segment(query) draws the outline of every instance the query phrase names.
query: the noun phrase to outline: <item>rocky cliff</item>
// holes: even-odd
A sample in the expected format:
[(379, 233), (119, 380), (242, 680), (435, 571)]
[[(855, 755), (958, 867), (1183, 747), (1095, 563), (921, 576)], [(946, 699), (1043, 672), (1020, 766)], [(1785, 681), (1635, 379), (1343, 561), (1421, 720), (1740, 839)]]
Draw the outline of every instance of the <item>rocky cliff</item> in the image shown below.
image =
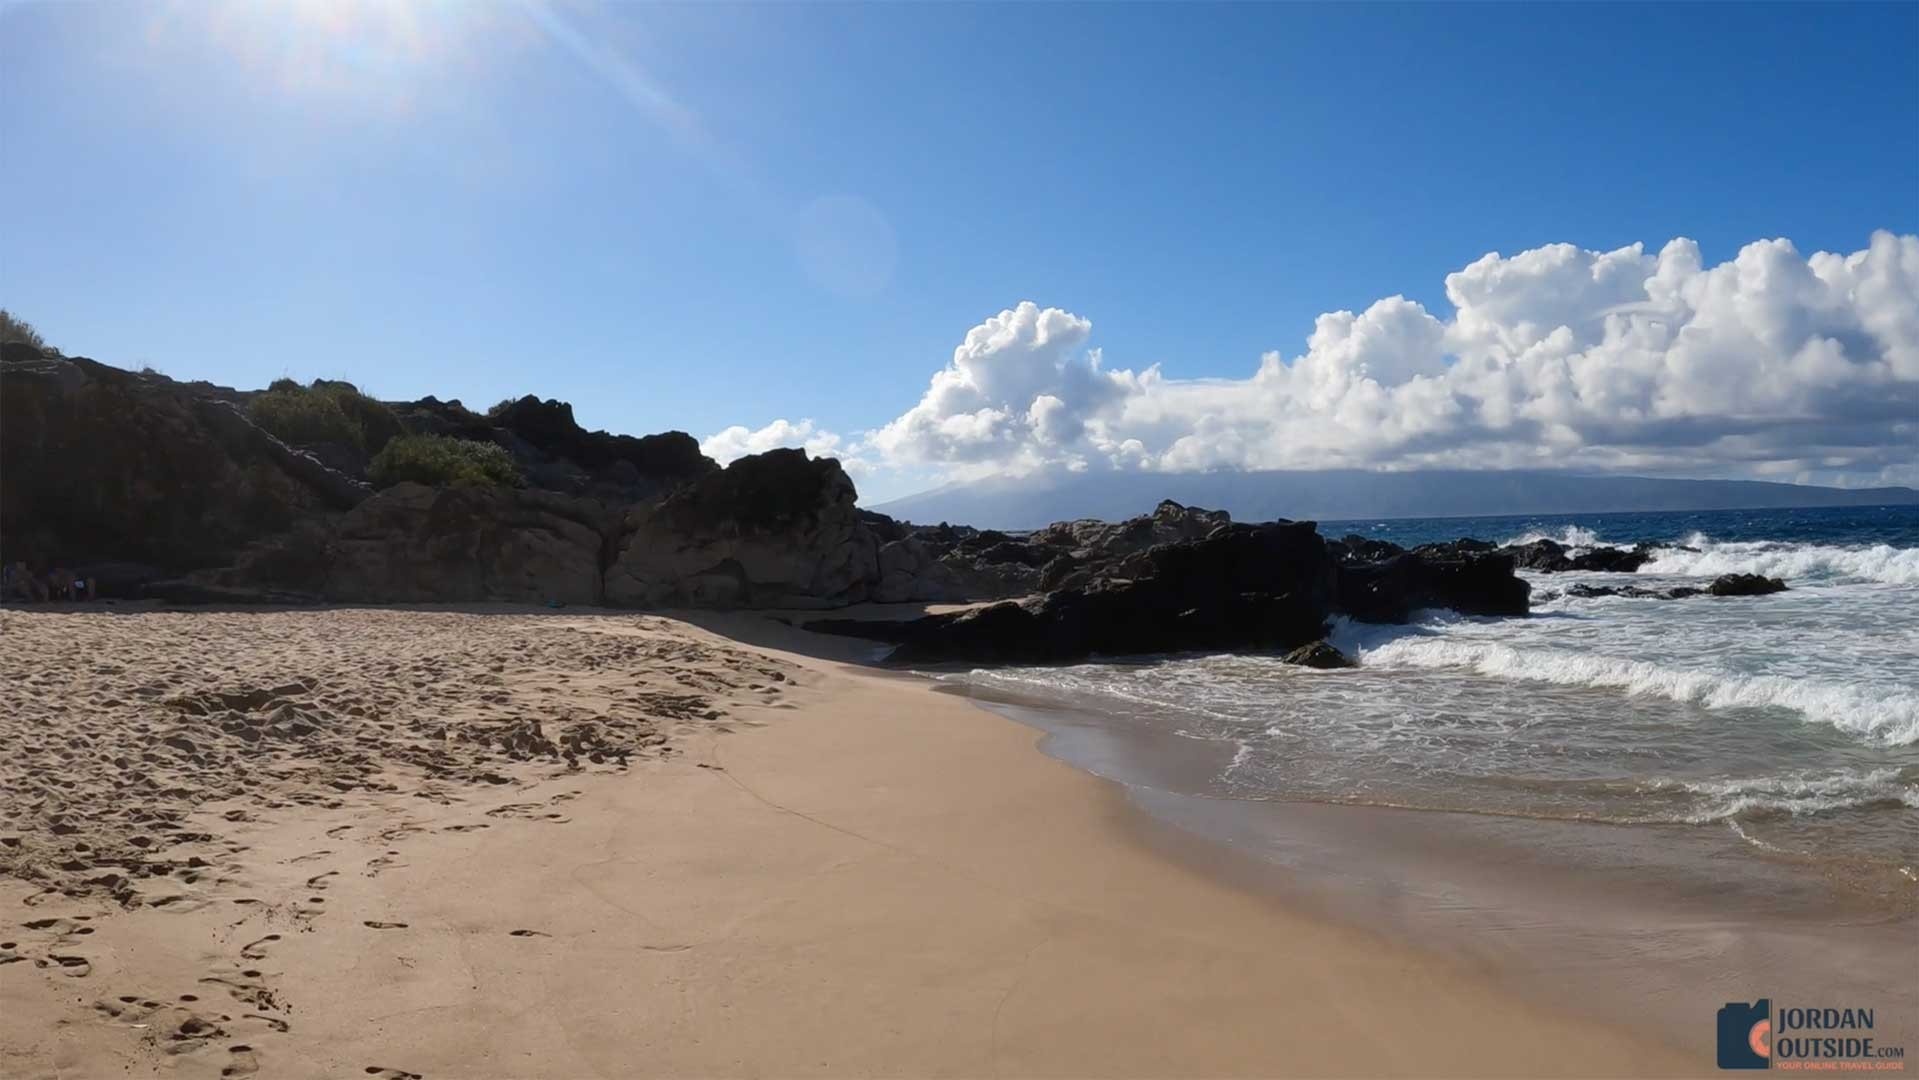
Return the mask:
[(227, 563), (252, 541), (292, 528), (301, 521), (347, 510), (372, 493), (369, 486), (341, 474), (259, 430), (232, 402), (196, 394), (164, 377), (132, 373), (84, 359), (64, 359), (13, 343), (0, 348), (0, 535), (7, 559), (78, 567), (121, 563), (121, 575), (153, 577)]
[[(566, 403), (525, 396), (478, 415), (456, 401), (373, 402), (345, 383), (278, 384), (264, 395), (279, 407), (338, 406), (381, 426), (379, 443), (419, 434), (416, 444), (511, 461), (490, 483), (394, 483), (377, 492), (367, 479), (370, 436), (289, 445), (253, 422), (263, 392), (232, 391), (9, 346), (0, 370), (0, 558), (86, 569), (111, 594), (222, 601), (495, 602), (663, 607), (831, 609), (866, 601), (1015, 601), (878, 629), (867, 623), (840, 629), (891, 637), (902, 659), (1038, 660), (1200, 648), (1301, 649), (1302, 663), (1337, 659), (1314, 644), (1332, 613), (1394, 622), (1425, 606), (1485, 614), (1524, 614), (1528, 587), (1513, 574), (1513, 556), (1468, 543), (1405, 552), (1388, 545), (1325, 541), (1311, 522), (1232, 523), (1226, 514), (1168, 502), (1127, 522), (1067, 521), (1021, 535), (951, 525), (917, 526), (858, 509), (855, 485), (837, 461), (781, 449), (717, 466), (682, 432), (636, 438), (582, 430)], [(1533, 564), (1558, 568), (1563, 552), (1524, 551)], [(275, 430), (361, 433), (336, 425)]]

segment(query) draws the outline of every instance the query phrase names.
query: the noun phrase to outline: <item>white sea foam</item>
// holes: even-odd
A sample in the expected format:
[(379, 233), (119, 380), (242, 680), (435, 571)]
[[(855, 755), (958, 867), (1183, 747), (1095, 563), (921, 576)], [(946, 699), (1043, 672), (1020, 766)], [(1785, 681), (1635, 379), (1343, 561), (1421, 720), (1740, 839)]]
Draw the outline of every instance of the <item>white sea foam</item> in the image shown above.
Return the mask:
[(1569, 548), (1586, 549), (1596, 546), (1602, 542), (1594, 530), (1576, 525), (1568, 525), (1556, 533), (1534, 530), (1504, 541), (1501, 546), (1510, 547), (1519, 546), (1542, 540), (1552, 540)]
[(1781, 707), (1799, 712), (1802, 716), (1891, 746), (1919, 743), (1919, 694), (1904, 690), (1775, 675), (1746, 675), (1708, 668), (1675, 668), (1648, 661), (1552, 648), (1518, 648), (1503, 644), (1429, 635), (1392, 638), (1360, 650), (1360, 663), (1367, 667), (1456, 668), (1489, 677), (1619, 690), (1630, 695), (1661, 696), (1714, 709)]
[(1868, 546), (1837, 546), (1794, 544), (1767, 541), (1745, 542), (1713, 542), (1697, 536), (1688, 538), (1685, 545), (1699, 550), (1658, 549), (1655, 558), (1642, 567), (1640, 573), (1708, 577), (1731, 573), (1751, 573), (1786, 579), (1789, 583), (1805, 581), (1868, 581), (1904, 585), (1919, 585), (1919, 548), (1897, 548), (1883, 544)]
[(1707, 798), (1707, 804), (1686, 818), (1689, 822), (1700, 823), (1762, 813), (1784, 813), (1796, 816), (1885, 804), (1897, 804), (1919, 809), (1919, 786), (1905, 781), (1899, 769), (1881, 768), (1869, 770), (1852, 769), (1820, 775), (1801, 773), (1719, 781), (1679, 784), (1684, 791)]

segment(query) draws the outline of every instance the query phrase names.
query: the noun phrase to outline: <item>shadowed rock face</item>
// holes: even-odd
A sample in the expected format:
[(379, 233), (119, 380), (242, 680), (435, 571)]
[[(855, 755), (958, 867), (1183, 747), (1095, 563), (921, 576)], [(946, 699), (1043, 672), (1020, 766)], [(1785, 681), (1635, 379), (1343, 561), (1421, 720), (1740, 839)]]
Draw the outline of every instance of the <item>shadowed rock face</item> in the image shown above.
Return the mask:
[(720, 467), (700, 451), (697, 440), (687, 433), (676, 431), (638, 437), (585, 430), (575, 421), (571, 404), (551, 399), (542, 401), (529, 395), (506, 405), (489, 419), (511, 438), (505, 440), (538, 485), (573, 494), (598, 495), (628, 501), (640, 501), (658, 496), (686, 482), (716, 473)]
[(611, 604), (656, 607), (835, 607), (867, 600), (878, 577), (878, 537), (855, 509), (855, 486), (835, 459), (809, 459), (802, 450), (777, 450), (735, 461), (725, 469), (692, 482), (655, 505), (636, 507), (627, 513), (618, 543), (618, 553), (605, 574), (605, 599)]
[(808, 628), (895, 641), (893, 660), (904, 663), (961, 660), (980, 662), (1034, 662), (1070, 660), (1094, 654), (1119, 655), (1210, 648), (1294, 648), (1322, 637), (1337, 583), (1336, 564), (1311, 523), (1282, 522), (1259, 525), (1221, 525), (1204, 538), (1159, 545), (1104, 565), (1089, 586), (1055, 590), (1038, 599), (884, 625), (845, 620), (808, 623)]
[(1087, 520), (1057, 523), (1023, 536), (947, 525), (914, 527), (868, 511), (861, 514), (880, 540), (879, 577), (870, 598), (880, 602), (927, 601), (965, 601), (1022, 596), (1089, 584), (1099, 567), (1159, 544), (1200, 538), (1231, 519), (1222, 512), (1191, 508), (1166, 500), (1152, 513), (1116, 523)]
[(718, 471), (719, 466), (701, 452), (696, 439), (684, 432), (675, 431), (637, 437), (585, 430), (575, 421), (571, 404), (553, 399), (541, 400), (529, 395), (484, 416), (473, 412), (457, 400), (442, 401), (432, 396), (391, 406), (408, 431), (493, 443), (511, 453), (531, 486), (565, 494), (596, 498), (609, 503), (649, 501), (687, 482)]
[(246, 548), (230, 566), (148, 586), (149, 596), (185, 602), (296, 603), (323, 600), (369, 603), (461, 603), (592, 604), (600, 602), (603, 556), (614, 520), (598, 503), (538, 490), (472, 486), (439, 488), (404, 482), (371, 497), (341, 517), (311, 521)]
[(434, 488), (408, 483), (390, 488), (347, 513), (332, 537), (322, 593), (330, 599), (369, 602), (492, 602), (591, 604), (599, 602), (605, 512), (596, 503), (538, 490), (470, 487)]
[(1409, 621), (1413, 613), (1424, 608), (1443, 608), (1476, 615), (1525, 615), (1529, 608), (1530, 585), (1515, 576), (1512, 557), (1495, 551), (1461, 551), (1435, 547), (1397, 555), (1378, 562), (1342, 563), (1339, 574), (1338, 610), (1364, 621), (1398, 623)]
[(251, 423), (234, 403), (194, 394), (164, 377), (131, 373), (81, 358), (67, 359), (15, 344), (0, 347), (0, 533), (7, 545), (6, 557), (74, 566), (106, 562), (137, 564), (168, 573), (222, 565), (253, 541), (316, 516), (340, 512), (365, 499), (371, 489), (284, 445)]

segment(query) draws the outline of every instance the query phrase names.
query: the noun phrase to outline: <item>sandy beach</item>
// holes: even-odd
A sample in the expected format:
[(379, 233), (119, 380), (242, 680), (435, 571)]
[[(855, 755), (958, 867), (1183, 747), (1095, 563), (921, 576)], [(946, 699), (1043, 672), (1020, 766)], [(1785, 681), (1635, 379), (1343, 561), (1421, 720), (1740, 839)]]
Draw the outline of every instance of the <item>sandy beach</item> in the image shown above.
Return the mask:
[(1170, 859), (1114, 786), (1036, 752), (1037, 732), (913, 680), (843, 663), (865, 645), (821, 640), (758, 618), (468, 608), (254, 612), (0, 612), (0, 1023), (0, 1074), (10, 1077), (183, 1076), (1180, 1076), (1696, 1075), (1711, 1062), (1640, 1036), (1538, 1007), (1456, 962), (1300, 912), (1191, 858)]

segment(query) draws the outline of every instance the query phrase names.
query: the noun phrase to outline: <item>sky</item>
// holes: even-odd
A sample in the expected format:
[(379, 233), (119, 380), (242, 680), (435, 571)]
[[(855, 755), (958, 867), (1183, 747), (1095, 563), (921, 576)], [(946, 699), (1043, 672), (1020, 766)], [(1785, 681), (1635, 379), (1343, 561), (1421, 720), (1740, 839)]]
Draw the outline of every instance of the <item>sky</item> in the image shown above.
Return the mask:
[(479, 407), (528, 393), (568, 400), (588, 428), (691, 431), (718, 458), (786, 444), (842, 456), (869, 502), (973, 475), (1055, 469), (1541, 467), (1842, 483), (1919, 481), (1919, 5), (648, 5), (567, 0), (189, 0), (0, 5), (0, 302), (69, 354), (249, 388), (282, 376), (346, 378), (389, 400), (433, 394)]

